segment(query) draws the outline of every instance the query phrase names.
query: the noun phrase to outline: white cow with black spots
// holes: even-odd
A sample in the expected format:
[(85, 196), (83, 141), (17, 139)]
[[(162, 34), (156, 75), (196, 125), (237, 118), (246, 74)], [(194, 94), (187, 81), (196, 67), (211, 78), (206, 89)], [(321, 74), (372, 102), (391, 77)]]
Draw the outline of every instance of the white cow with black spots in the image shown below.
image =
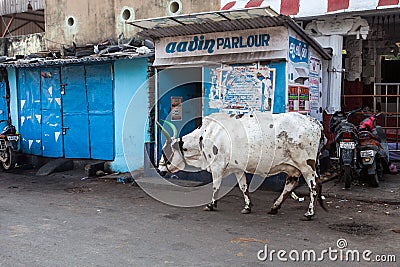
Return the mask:
[(209, 210), (215, 209), (222, 178), (234, 173), (244, 196), (245, 206), (241, 213), (250, 213), (252, 205), (246, 180), (245, 173), (250, 173), (265, 177), (283, 172), (287, 174), (286, 183), (282, 193), (272, 206), (270, 214), (276, 214), (282, 203), (290, 194), (297, 184), (302, 174), (310, 190), (310, 200), (309, 207), (305, 215), (309, 219), (314, 215), (315, 203), (317, 198), (323, 208), (321, 189), (322, 185), (317, 175), (316, 167), (319, 148), (324, 139), (322, 125), (312, 117), (296, 113), (288, 113), (276, 114), (255, 112), (250, 114), (240, 115), (231, 115), (223, 113), (216, 113), (203, 118), (202, 126), (190, 133), (180, 138), (170, 137), (165, 129), (157, 123), (167, 137), (167, 141), (163, 147), (163, 156), (159, 163), (158, 170), (160, 174), (173, 173), (184, 169), (187, 164), (212, 173), (213, 183), (213, 193), (211, 201), (204, 209)]

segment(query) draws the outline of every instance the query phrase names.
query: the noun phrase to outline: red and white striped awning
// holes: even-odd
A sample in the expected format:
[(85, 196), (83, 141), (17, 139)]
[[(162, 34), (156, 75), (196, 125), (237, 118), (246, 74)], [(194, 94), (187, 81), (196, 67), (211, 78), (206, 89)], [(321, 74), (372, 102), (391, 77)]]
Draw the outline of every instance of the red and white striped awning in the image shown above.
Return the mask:
[(318, 16), (333, 13), (375, 10), (380, 9), (400, 7), (400, 0), (238, 0), (234, 1), (230, 0), (221, 0), (221, 10), (226, 10), (269, 6), (274, 10), (282, 14), (298, 17)]

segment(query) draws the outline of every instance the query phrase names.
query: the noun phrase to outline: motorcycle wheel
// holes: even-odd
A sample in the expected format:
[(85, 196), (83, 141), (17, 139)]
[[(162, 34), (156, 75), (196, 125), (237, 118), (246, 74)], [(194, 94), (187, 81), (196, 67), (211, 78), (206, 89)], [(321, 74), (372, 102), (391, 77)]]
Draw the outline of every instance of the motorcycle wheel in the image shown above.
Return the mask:
[(369, 180), (372, 187), (378, 187), (379, 185), (379, 178), (378, 173), (374, 173), (376, 174), (369, 175)]
[(352, 173), (351, 166), (346, 166), (342, 167), (344, 168), (344, 175), (343, 173), (344, 177), (345, 185), (345, 189), (349, 189), (351, 185), (352, 177)]
[(14, 168), (16, 164), (16, 157), (15, 153), (12, 149), (11, 147), (7, 147), (5, 154), (6, 160), (1, 162), (2, 163), (1, 166), (3, 170), (10, 170)]

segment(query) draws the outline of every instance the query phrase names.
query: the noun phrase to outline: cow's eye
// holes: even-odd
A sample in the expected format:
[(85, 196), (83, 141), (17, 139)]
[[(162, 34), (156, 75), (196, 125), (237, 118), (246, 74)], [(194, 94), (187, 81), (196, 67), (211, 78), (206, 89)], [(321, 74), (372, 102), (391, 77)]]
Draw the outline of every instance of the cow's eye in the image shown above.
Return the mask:
[(183, 151), (187, 151), (187, 149), (185, 148), (183, 148)]
[(176, 142), (172, 144), (172, 148), (176, 150), (179, 150), (179, 142)]

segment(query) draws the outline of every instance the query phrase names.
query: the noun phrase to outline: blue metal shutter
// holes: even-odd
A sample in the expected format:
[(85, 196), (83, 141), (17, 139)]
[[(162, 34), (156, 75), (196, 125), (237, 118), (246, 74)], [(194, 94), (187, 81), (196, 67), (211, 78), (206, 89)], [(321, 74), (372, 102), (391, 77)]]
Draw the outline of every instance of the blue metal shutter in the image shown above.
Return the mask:
[(37, 120), (41, 120), (42, 126), (42, 155), (46, 157), (63, 157), (63, 145), (62, 126), (61, 105), (60, 82), (60, 68), (46, 68), (41, 70), (40, 74), (41, 76), (41, 102), (42, 106), (41, 119), (39, 115)]
[[(6, 89), (6, 83), (5, 81), (1, 81), (0, 84), (0, 120), (7, 120), (8, 118), (8, 111), (6, 95), (7, 94)], [(1, 123), (0, 124), (0, 130), (2, 130), (6, 125), (7, 127), (7, 122), (3, 122)]]
[(20, 143), (22, 152), (27, 154), (42, 155), (41, 144), (41, 101), (40, 78), (40, 69), (28, 68), (26, 69), (18, 69), (18, 90), (19, 122), (19, 129), (22, 136)]
[(89, 120), (90, 144), (91, 158), (95, 159), (110, 160), (114, 160), (114, 121), (113, 98), (113, 87), (112, 64), (102, 64), (100, 65), (88, 65), (85, 67), (86, 71), (86, 83), (88, 100)]
[(64, 153), (66, 158), (90, 158), (89, 141), (88, 110), (85, 80), (85, 71), (84, 66), (75, 65), (61, 67), (61, 71), (62, 83), (65, 89), (63, 96), (62, 94), (63, 112), (63, 126), (65, 130), (64, 141)]

